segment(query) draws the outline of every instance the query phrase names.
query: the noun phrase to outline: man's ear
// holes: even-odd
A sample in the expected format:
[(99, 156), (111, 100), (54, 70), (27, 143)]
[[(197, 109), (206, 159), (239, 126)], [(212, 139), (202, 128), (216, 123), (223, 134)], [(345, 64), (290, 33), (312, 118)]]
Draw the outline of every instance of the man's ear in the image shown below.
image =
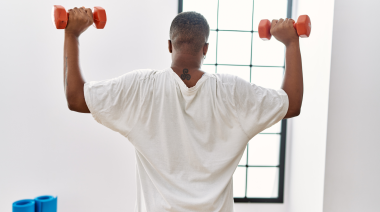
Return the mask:
[(172, 45), (171, 40), (168, 40), (168, 48), (170, 53), (172, 53)]
[(209, 43), (205, 43), (204, 47), (203, 48), (203, 55), (206, 55), (208, 51), (208, 49)]

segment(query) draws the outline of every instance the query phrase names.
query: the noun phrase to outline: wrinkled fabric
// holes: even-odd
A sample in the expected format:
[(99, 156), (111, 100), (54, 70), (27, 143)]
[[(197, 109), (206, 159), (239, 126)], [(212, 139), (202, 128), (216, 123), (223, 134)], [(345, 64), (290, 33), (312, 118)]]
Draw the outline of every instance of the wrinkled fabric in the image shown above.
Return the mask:
[(247, 82), (236, 76), (225, 74), (213, 74), (205, 73), (194, 87), (188, 88), (175, 72), (170, 68), (165, 70), (136, 70), (113, 79), (103, 81), (86, 83), (84, 87), (85, 99), (89, 109), (96, 121), (125, 136), (135, 146), (137, 191), (136, 212), (155, 212), (159, 211), (176, 212), (198, 211), (213, 212), (230, 212), (234, 211), (232, 176), (250, 139), (263, 130), (283, 119), (287, 112), (289, 103), (286, 93), (282, 90), (267, 89)]

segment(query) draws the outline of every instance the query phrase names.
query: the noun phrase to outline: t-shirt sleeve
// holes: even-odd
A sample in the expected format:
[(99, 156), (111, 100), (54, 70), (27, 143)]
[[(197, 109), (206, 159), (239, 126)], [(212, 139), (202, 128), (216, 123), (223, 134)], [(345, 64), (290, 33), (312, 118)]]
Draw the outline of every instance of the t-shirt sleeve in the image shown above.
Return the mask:
[(260, 132), (269, 127), (273, 125), (284, 118), (288, 110), (289, 102), (288, 97), (284, 90), (281, 89), (277, 90), (265, 88), (250, 83), (236, 76), (235, 84), (235, 88), (234, 92), (237, 115), (240, 122), (241, 126), (249, 138), (251, 138)]
[(96, 81), (85, 83), (84, 88), (85, 101), (91, 113), (96, 121), (109, 128), (120, 133), (126, 137), (132, 129), (138, 117), (141, 97), (140, 87), (139, 72), (137, 71), (133, 71), (119, 77), (102, 81)]

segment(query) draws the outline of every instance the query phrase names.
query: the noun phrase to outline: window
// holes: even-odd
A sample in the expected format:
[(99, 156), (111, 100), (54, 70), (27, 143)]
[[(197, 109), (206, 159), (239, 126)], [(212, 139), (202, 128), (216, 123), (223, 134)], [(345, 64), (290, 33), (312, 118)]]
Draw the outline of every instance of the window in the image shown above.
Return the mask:
[[(257, 32), (258, 24), (261, 19), (275, 19), (286, 17), (291, 17), (292, 0), (179, 0), (179, 12), (186, 11), (196, 11), (204, 15), (208, 21), (211, 29), (209, 40), (209, 49), (202, 70), (213, 73), (227, 73), (236, 75), (252, 83), (265, 87), (277, 89), (281, 86), (284, 70), (284, 46), (274, 38), (265, 42), (260, 39)], [(286, 130), (286, 119), (267, 129), (253, 138), (248, 144), (241, 160), (233, 176), (235, 202), (264, 202), (283, 203)]]

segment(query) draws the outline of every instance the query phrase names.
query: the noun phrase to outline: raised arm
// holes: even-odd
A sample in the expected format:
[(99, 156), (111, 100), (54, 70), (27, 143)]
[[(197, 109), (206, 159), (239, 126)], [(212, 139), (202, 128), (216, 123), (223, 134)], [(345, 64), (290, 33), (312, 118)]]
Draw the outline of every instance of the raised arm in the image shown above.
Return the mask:
[(93, 16), (90, 8), (76, 8), (69, 10), (69, 19), (68, 24), (65, 30), (64, 53), (64, 86), (67, 103), (70, 110), (78, 112), (86, 113), (90, 113), (90, 112), (85, 101), (83, 88), (85, 83), (85, 81), (82, 75), (79, 63), (79, 37), (88, 27), (92, 25), (93, 21)]
[(285, 75), (283, 80), (282, 89), (287, 93), (289, 100), (289, 106), (288, 111), (284, 118), (289, 118), (297, 116), (300, 114), (303, 96), (303, 83), (302, 66), (300, 49), (299, 44), (299, 38), (293, 26), (293, 19), (282, 19), (278, 20), (272, 20), (271, 33), (274, 37), (285, 45), (286, 49), (285, 71)]

